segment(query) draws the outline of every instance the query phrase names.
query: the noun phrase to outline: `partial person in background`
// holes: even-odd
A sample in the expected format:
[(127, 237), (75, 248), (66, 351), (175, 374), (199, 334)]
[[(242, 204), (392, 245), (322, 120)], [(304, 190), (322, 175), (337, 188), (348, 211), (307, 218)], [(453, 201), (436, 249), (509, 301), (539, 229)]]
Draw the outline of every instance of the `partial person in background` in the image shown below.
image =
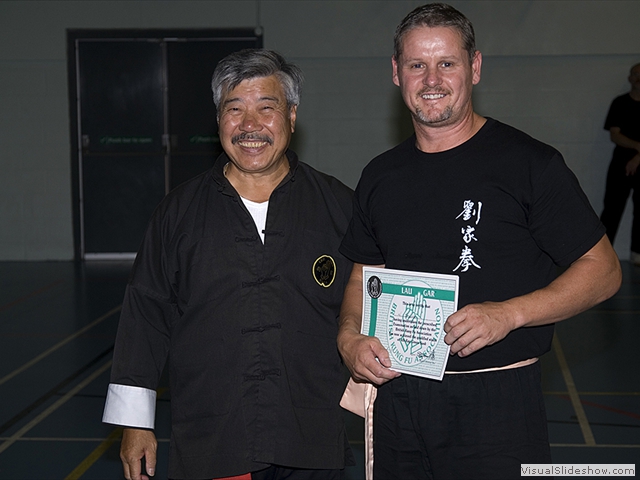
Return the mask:
[[(620, 265), (603, 227), (558, 150), (492, 118), (483, 117), (473, 111), (472, 90), (481, 78), (482, 54), (476, 49), (473, 27), (467, 18), (453, 7), (438, 3), (420, 6), (406, 16), (396, 30), (392, 63), (393, 79), (411, 113), (415, 134), (399, 145), (372, 160), (363, 171), (354, 196), (353, 218), (339, 251), (355, 263), (343, 300), (338, 347), (355, 380), (378, 385), (374, 414), (374, 479), (404, 479), (520, 479), (522, 463), (552, 463), (538, 358), (550, 350), (555, 322), (569, 318), (612, 296), (621, 283)], [(377, 338), (360, 334), (363, 302), (362, 268), (367, 266), (459, 276), (459, 310), (447, 318), (444, 328), (451, 355), (442, 382), (393, 371), (388, 352)], [(557, 277), (558, 265), (566, 270)]]
[(352, 191), (338, 180), (303, 164), (288, 147), (295, 125), (302, 80), (301, 71), (273, 51), (254, 49), (231, 54), (217, 65), (212, 83), (223, 152), (210, 170), (172, 191), (155, 211), (136, 259), (123, 304), (103, 422), (124, 426), (121, 454), (126, 479), (146, 479), (140, 460), (145, 459), (147, 475), (155, 473), (157, 441), (153, 432), (157, 386), (164, 366), (169, 358), (172, 427), (169, 455), (169, 479), (239, 478), (258, 480), (338, 480), (345, 477), (345, 465), (353, 464), (339, 402), (346, 383), (343, 367), (336, 347), (339, 307), (352, 264), (337, 250), (351, 217)]
[(604, 208), (601, 215), (601, 221), (605, 225), (608, 238), (613, 244), (629, 195), (633, 189), (633, 218), (631, 236), (631, 248), (630, 259), (634, 265), (640, 266), (640, 176), (637, 172), (640, 165), (640, 62), (631, 68), (628, 79), (631, 85), (629, 92), (614, 99), (610, 107), (605, 123), (604, 128), (610, 132), (610, 139), (615, 145), (612, 159), (608, 170), (604, 200)]

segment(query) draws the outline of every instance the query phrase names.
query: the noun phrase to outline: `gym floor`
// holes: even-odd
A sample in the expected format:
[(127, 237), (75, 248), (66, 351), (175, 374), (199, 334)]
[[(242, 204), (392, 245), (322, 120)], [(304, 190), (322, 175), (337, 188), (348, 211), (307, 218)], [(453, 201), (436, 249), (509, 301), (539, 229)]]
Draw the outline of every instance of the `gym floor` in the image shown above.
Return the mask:
[[(118, 453), (121, 430), (101, 423), (101, 419), (120, 307), (131, 263), (117, 262), (0, 262), (0, 472), (1, 480), (76, 479), (123, 479)], [(623, 285), (617, 295), (600, 305), (557, 326), (552, 351), (542, 358), (543, 382), (554, 463), (640, 464), (640, 360), (638, 345), (640, 338), (640, 268), (623, 261)], [(169, 429), (169, 395), (165, 388), (159, 391), (156, 427), (159, 446), (156, 480), (166, 479)], [(345, 412), (348, 433), (359, 465), (348, 469), (348, 480), (364, 479), (363, 458), (363, 424), (361, 419)]]

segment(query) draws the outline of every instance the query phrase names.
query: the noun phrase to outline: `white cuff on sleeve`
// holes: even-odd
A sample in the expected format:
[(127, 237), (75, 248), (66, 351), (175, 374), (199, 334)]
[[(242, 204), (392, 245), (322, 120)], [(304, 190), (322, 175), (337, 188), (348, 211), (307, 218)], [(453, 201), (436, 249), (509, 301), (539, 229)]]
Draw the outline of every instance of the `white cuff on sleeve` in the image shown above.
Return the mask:
[(145, 428), (154, 429), (156, 399), (156, 391), (150, 389), (111, 383), (113, 384), (109, 384), (102, 421), (106, 423), (129, 427)]

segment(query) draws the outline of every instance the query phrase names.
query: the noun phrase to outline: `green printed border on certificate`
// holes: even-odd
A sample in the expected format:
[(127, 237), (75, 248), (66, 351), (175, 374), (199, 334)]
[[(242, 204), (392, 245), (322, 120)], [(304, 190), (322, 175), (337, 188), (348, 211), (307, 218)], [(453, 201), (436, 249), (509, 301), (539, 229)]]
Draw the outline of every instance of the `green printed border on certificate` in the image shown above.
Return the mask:
[[(428, 287), (429, 293), (428, 298), (447, 301), (455, 301), (455, 291), (434, 289)], [(378, 298), (371, 298), (371, 309), (368, 336), (375, 336), (375, 334), (377, 323), (377, 310)], [(406, 295), (402, 288), (423, 288), (414, 286), (409, 287), (405, 287), (401, 285), (389, 284), (382, 283), (382, 294), (401, 295)]]

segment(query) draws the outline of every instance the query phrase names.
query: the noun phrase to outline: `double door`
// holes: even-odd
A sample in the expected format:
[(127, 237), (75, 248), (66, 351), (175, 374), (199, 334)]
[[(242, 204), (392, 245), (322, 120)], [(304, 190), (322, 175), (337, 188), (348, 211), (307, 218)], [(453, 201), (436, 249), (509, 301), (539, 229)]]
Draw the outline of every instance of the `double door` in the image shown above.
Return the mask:
[(70, 93), (75, 102), (71, 109), (72, 123), (75, 127), (72, 138), (74, 185), (74, 213), (76, 256), (82, 259), (131, 258), (138, 249), (151, 214), (164, 195), (177, 185), (209, 168), (221, 150), (211, 89), (211, 76), (219, 60), (236, 50), (261, 46), (262, 38), (249, 29), (201, 32), (184, 31), (178, 32), (104, 32), (70, 31), (69, 39), (74, 61), (70, 68)]

